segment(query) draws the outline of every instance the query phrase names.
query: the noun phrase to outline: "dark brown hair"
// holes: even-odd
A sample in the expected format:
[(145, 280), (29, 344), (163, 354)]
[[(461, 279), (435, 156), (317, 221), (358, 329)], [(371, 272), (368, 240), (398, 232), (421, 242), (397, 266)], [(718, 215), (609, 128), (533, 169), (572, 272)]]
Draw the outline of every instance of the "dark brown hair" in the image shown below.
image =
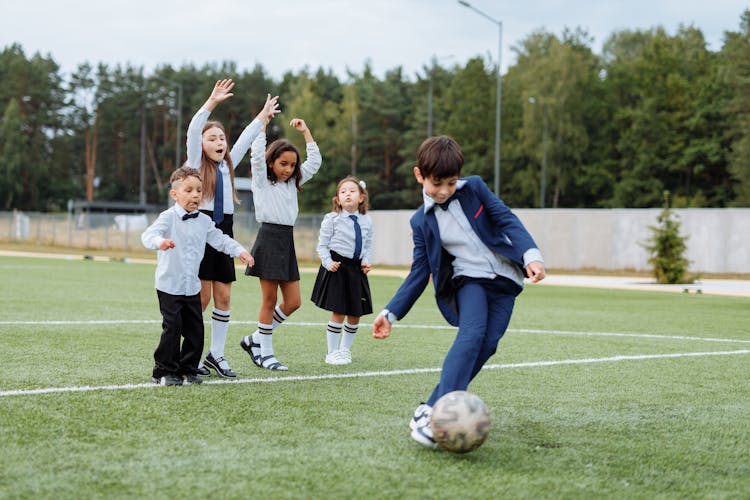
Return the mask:
[(464, 158), (459, 145), (453, 138), (445, 135), (441, 135), (428, 138), (422, 142), (417, 151), (417, 165), (423, 178), (433, 177), (438, 180), (455, 176), (459, 176), (464, 162)]
[(367, 191), (363, 181), (361, 181), (354, 176), (349, 175), (338, 182), (336, 189), (336, 193), (332, 199), (333, 205), (333, 211), (340, 213), (342, 209), (338, 199), (338, 192), (342, 185), (347, 182), (353, 182), (358, 186), (359, 192), (363, 197), (363, 199), (358, 206), (358, 212), (361, 214), (365, 214), (368, 208), (369, 200)]
[(286, 182), (290, 182), (293, 178), (298, 192), (304, 191), (300, 184), (302, 177), (300, 158), (300, 153), (297, 147), (292, 143), (285, 139), (278, 139), (270, 144), (267, 148), (266, 153), (267, 179), (273, 183), (279, 182), (273, 170), (272, 166), (276, 159), (286, 152), (293, 152), (296, 156), (294, 172)]
[[(216, 186), (216, 165), (214, 161), (207, 157), (202, 149), (201, 162), (201, 170), (203, 185), (203, 199), (213, 199)], [(240, 203), (235, 187), (234, 177), (235, 179), (234, 167), (229, 150), (229, 144), (227, 138), (227, 150), (224, 156), (224, 161), (226, 161), (229, 171), (232, 190), (233, 201), (238, 204)], [(222, 124), (217, 121), (207, 121), (202, 130), (202, 134), (211, 128), (215, 127), (220, 129), (226, 136), (226, 132)]]

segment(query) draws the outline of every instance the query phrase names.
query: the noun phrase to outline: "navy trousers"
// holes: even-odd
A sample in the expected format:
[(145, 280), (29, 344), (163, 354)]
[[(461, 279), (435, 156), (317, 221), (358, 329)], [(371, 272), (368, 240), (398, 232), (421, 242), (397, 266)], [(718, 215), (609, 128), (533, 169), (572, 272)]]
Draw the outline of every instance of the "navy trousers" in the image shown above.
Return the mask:
[(486, 279), (463, 278), (463, 282), (456, 292), (459, 316), (459, 329), (453, 344), (444, 360), (439, 383), (426, 403), (431, 406), (443, 395), (456, 390), (467, 390), (469, 384), (487, 361), (496, 352), (498, 343), (504, 334), (509, 323), (515, 302), (515, 298), (522, 289), (517, 284), (506, 278)]

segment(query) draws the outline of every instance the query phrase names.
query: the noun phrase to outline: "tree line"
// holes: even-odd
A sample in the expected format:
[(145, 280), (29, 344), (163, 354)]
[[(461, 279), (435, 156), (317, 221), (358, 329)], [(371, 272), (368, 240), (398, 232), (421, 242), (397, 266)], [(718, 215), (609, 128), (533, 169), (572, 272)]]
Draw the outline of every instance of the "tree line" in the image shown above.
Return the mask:
[[(183, 161), (186, 125), (220, 77), (236, 81), (235, 96), (212, 115), (225, 125), (231, 144), (262, 106), (267, 92), (279, 96), (283, 112), (268, 126), (269, 141), (281, 136), (300, 140), (287, 126), (292, 116), (305, 118), (324, 156), (323, 168), (305, 187), (300, 203), (302, 211), (328, 211), (337, 180), (351, 172), (367, 181), (372, 209), (411, 209), (422, 202), (412, 175), (416, 148), (429, 132), (454, 136), (465, 154), (464, 173), (480, 175), (493, 187), (497, 68), (478, 56), (462, 65), (444, 66), (434, 59), (415, 75), (406, 75), (400, 66), (377, 78), (367, 63), (360, 73), (350, 72), (344, 80), (324, 68), (287, 73), (277, 82), (260, 66), (240, 71), (234, 61), (208, 65), (158, 66), (150, 76), (140, 67), (83, 63), (67, 78), (52, 57), (36, 53), (27, 57), (20, 44), (11, 44), (0, 53), (0, 210), (64, 211), (69, 199), (165, 203), (169, 173)], [(502, 77), (501, 197), (513, 207), (660, 207), (664, 191), (670, 191), (674, 207), (750, 207), (750, 9), (741, 14), (738, 31), (727, 31), (720, 51), (710, 51), (700, 29), (682, 26), (673, 36), (662, 29), (616, 31), (606, 41), (600, 54), (594, 53), (590, 36), (583, 30), (567, 30), (559, 36), (545, 31), (533, 32), (514, 48), (518, 58)], [(248, 158), (238, 167), (238, 175), (249, 176)]]

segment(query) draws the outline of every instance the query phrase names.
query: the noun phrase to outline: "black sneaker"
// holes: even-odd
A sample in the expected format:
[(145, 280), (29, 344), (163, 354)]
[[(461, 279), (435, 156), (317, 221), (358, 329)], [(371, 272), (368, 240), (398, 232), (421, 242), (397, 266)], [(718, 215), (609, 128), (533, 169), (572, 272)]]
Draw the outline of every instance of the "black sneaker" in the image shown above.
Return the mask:
[(165, 386), (179, 386), (183, 385), (183, 379), (173, 374), (169, 374), (161, 377), (152, 377), (153, 383), (158, 385)]
[(220, 378), (236, 378), (237, 376), (232, 370), (229, 366), (224, 357), (214, 358), (211, 352), (209, 352), (204, 361), (205, 366), (214, 370)]
[(201, 384), (203, 383), (203, 379), (199, 376), (195, 374), (192, 374), (188, 375), (183, 375), (184, 384), (189, 385), (196, 385)]
[(209, 369), (204, 366), (199, 366), (197, 369), (197, 374), (204, 377), (210, 377), (211, 373)]

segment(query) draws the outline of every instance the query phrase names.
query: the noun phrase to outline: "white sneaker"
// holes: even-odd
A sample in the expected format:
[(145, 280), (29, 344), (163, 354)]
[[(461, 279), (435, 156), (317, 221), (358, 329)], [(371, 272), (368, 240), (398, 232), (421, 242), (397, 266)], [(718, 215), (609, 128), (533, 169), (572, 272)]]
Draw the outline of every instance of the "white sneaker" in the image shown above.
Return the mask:
[(338, 362), (338, 357), (339, 351), (334, 351), (332, 352), (327, 354), (325, 358), (325, 361), (327, 364), (334, 365), (342, 364)]
[(432, 407), (422, 402), (416, 409), (412, 418), (409, 423), (410, 429), (414, 430), (422, 426), (427, 425), (429, 426), (432, 411)]
[(433, 449), (437, 448), (437, 444), (433, 436), (433, 433), (429, 423), (427, 425), (423, 425), (416, 428), (411, 431), (411, 437), (416, 441), (426, 447)]
[(339, 364), (351, 364), (352, 362), (352, 354), (350, 350), (346, 349), (342, 349), (338, 351)]

